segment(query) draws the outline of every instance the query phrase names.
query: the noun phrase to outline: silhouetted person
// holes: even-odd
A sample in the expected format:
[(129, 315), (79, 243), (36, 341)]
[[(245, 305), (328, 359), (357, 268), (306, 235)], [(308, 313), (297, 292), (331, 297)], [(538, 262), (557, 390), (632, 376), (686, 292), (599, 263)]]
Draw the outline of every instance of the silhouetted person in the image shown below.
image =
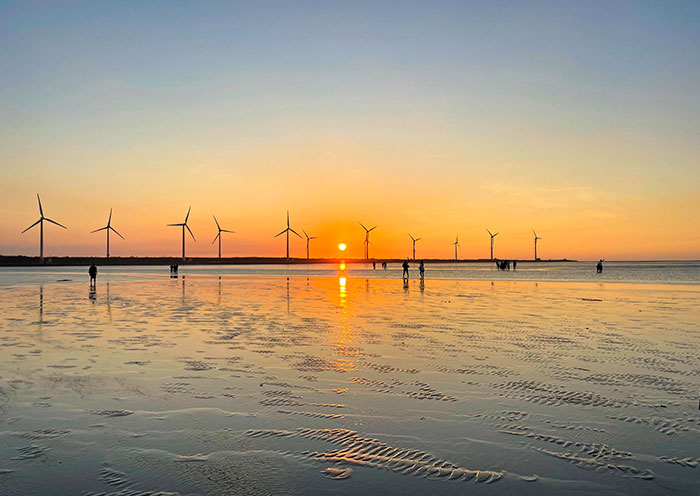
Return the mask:
[(500, 270), (501, 269), (501, 265), (500, 260), (499, 262), (496, 258), (495, 262), (496, 268)]
[(404, 280), (408, 280), (409, 276), (409, 261), (408, 257), (403, 263), (402, 265), (403, 269), (403, 278)]
[(602, 273), (603, 271), (603, 259), (600, 259), (596, 266), (597, 273)]
[(376, 261), (373, 261), (373, 270), (376, 270)]
[(424, 261), (422, 259), (419, 265), (419, 269), (420, 279), (422, 280), (424, 279), (425, 269)]
[(517, 266), (517, 260), (514, 260), (513, 263), (513, 270), (516, 270)]
[(97, 269), (96, 264), (92, 263), (88, 271), (90, 279), (90, 287), (93, 288), (96, 286)]
[(388, 265), (386, 261), (385, 260), (382, 264), (384, 270), (387, 270)]

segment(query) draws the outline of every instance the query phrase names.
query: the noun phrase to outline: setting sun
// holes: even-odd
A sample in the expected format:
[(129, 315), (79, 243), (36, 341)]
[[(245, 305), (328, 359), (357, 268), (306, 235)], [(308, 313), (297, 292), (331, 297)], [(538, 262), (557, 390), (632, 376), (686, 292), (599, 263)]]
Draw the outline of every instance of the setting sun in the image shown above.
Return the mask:
[(342, 243), (341, 242), (338, 246), (339, 250), (343, 251), (346, 250), (347, 247), (346, 244)]

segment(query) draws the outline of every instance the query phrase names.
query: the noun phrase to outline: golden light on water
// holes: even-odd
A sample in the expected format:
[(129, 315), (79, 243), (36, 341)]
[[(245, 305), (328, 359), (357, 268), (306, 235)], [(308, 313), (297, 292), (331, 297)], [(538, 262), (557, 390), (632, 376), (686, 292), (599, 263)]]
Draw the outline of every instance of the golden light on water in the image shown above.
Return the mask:
[(340, 243), (338, 246), (339, 250), (344, 251), (345, 251), (347, 247), (345, 243)]

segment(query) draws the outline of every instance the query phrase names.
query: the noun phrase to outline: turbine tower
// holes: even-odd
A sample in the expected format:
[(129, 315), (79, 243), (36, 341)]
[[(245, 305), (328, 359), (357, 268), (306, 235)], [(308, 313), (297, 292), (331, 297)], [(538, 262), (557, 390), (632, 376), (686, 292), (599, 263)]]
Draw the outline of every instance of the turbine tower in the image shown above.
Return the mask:
[(222, 239), (221, 233), (235, 233), (235, 231), (227, 230), (221, 228), (215, 216), (212, 217), (214, 218), (218, 231), (218, 232), (212, 243), (212, 244), (218, 240), (218, 258), (220, 259), (222, 258), (221, 241), (221, 237)]
[(456, 237), (456, 241), (453, 243), (455, 251), (455, 260), (458, 260), (458, 249), (460, 246), (458, 239), (458, 234)]
[(167, 226), (182, 226), (182, 260), (184, 261), (186, 260), (185, 247), (185, 228), (189, 232), (193, 240), (196, 242), (196, 240), (190, 228), (187, 224), (191, 209), (191, 206), (190, 206), (186, 215), (186, 217), (183, 223), (168, 224)]
[(95, 233), (104, 230), (106, 231), (107, 242), (106, 253), (106, 257), (109, 258), (110, 256), (110, 230), (116, 233), (122, 240), (124, 237), (114, 229), (111, 225), (112, 212), (112, 208), (110, 208), (110, 211), (107, 224), (105, 227), (91, 231), (91, 233)]
[(287, 211), (287, 228), (282, 231), (275, 236), (274, 235), (275, 238), (285, 233), (286, 233), (286, 259), (289, 260), (289, 233), (291, 232), (301, 238), (301, 236), (295, 231), (290, 227), (289, 218), (289, 211)]
[(306, 238), (306, 255), (307, 261), (310, 257), (309, 255), (310, 253), (309, 249), (310, 241), (310, 240), (315, 239), (318, 237), (312, 236), (310, 237), (306, 232), (306, 231), (302, 229), (303, 232)]
[(539, 259), (537, 255), (537, 241), (542, 238), (537, 236), (536, 232), (535, 231), (533, 227), (534, 241), (534, 257), (535, 261), (539, 260)]
[(409, 232), (408, 234), (412, 241), (412, 252), (413, 256), (412, 259), (414, 260), (416, 259), (415, 252), (416, 242), (422, 239), (423, 238), (413, 238), (413, 237)]
[(486, 229), (490, 236), (490, 259), (493, 260), (494, 260), (493, 250), (494, 244), (494, 239), (499, 233), (492, 234), (488, 229)]
[(44, 261), (43, 251), (43, 247), (44, 231), (43, 222), (46, 221), (54, 224), (67, 230), (67, 228), (55, 221), (44, 216), (42, 205), (40, 199), (39, 194), (37, 194), (38, 206), (39, 206), (40, 218), (33, 224), (24, 230), (22, 234), (26, 232), (38, 224), (39, 224), (40, 228), (40, 262)]
[(365, 260), (369, 260), (369, 243), (370, 245), (369, 237), (369, 233), (373, 230), (377, 228), (379, 226), (375, 226), (369, 229), (368, 229), (360, 222), (358, 222), (365, 231), (366, 235), (365, 236), (364, 246), (365, 250)]

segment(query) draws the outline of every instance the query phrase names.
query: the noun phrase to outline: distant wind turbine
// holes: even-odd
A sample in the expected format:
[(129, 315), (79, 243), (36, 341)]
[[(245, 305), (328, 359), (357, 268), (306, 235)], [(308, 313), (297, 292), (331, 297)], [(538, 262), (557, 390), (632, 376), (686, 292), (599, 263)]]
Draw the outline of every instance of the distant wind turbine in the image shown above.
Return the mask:
[(221, 233), (235, 233), (235, 231), (227, 230), (221, 228), (215, 216), (212, 217), (214, 218), (218, 231), (218, 232), (212, 243), (212, 244), (218, 240), (218, 258), (220, 259), (222, 258), (221, 239), (222, 238)]
[(408, 234), (412, 241), (412, 252), (413, 256), (412, 259), (414, 260), (416, 259), (415, 252), (416, 242), (422, 239), (423, 238), (413, 238), (413, 237), (409, 232)]
[(370, 245), (369, 237), (369, 233), (373, 230), (377, 228), (379, 226), (375, 226), (369, 229), (364, 226), (361, 222), (358, 222), (362, 227), (365, 231), (366, 235), (365, 236), (364, 246), (365, 250), (365, 260), (369, 260), (369, 243)]
[(458, 249), (460, 246), (458, 239), (458, 234), (456, 237), (456, 241), (453, 243), (455, 251), (455, 260), (458, 260)]
[(301, 238), (301, 236), (295, 231), (290, 227), (289, 218), (289, 211), (287, 211), (287, 225), (286, 229), (285, 229), (276, 235), (275, 238), (285, 233), (286, 233), (286, 257), (288, 261), (289, 259), (289, 233), (291, 232)]
[(168, 224), (167, 226), (182, 226), (182, 260), (184, 261), (186, 260), (185, 245), (185, 228), (189, 232), (193, 240), (196, 242), (196, 240), (188, 224), (188, 220), (191, 210), (191, 206), (190, 206), (186, 215), (186, 217), (183, 223)]
[(39, 206), (40, 218), (33, 224), (24, 230), (22, 234), (26, 232), (38, 224), (39, 224), (40, 228), (40, 262), (44, 262), (43, 249), (44, 231), (43, 222), (46, 221), (54, 224), (65, 229), (68, 229), (61, 224), (55, 221), (44, 216), (42, 205), (40, 199), (39, 194), (37, 194), (38, 206)]
[(95, 233), (100, 231), (105, 230), (107, 239), (106, 256), (108, 259), (110, 256), (110, 230), (116, 233), (120, 238), (124, 239), (124, 237), (114, 229), (111, 225), (112, 212), (112, 208), (110, 208), (110, 211), (107, 224), (105, 227), (101, 228), (91, 231), (91, 233)]
[(539, 259), (537, 255), (537, 241), (542, 238), (537, 236), (536, 232), (535, 231), (533, 227), (534, 241), (534, 257), (535, 261), (539, 260)]
[(306, 238), (306, 256), (307, 260), (311, 257), (309, 256), (310, 252), (309, 249), (310, 241), (310, 240), (318, 238), (314, 236), (309, 236), (303, 228), (302, 230)]
[(493, 260), (494, 260), (493, 250), (494, 246), (494, 238), (500, 233), (496, 232), (497, 233), (493, 234), (487, 229), (486, 229), (490, 236), (490, 259)]

